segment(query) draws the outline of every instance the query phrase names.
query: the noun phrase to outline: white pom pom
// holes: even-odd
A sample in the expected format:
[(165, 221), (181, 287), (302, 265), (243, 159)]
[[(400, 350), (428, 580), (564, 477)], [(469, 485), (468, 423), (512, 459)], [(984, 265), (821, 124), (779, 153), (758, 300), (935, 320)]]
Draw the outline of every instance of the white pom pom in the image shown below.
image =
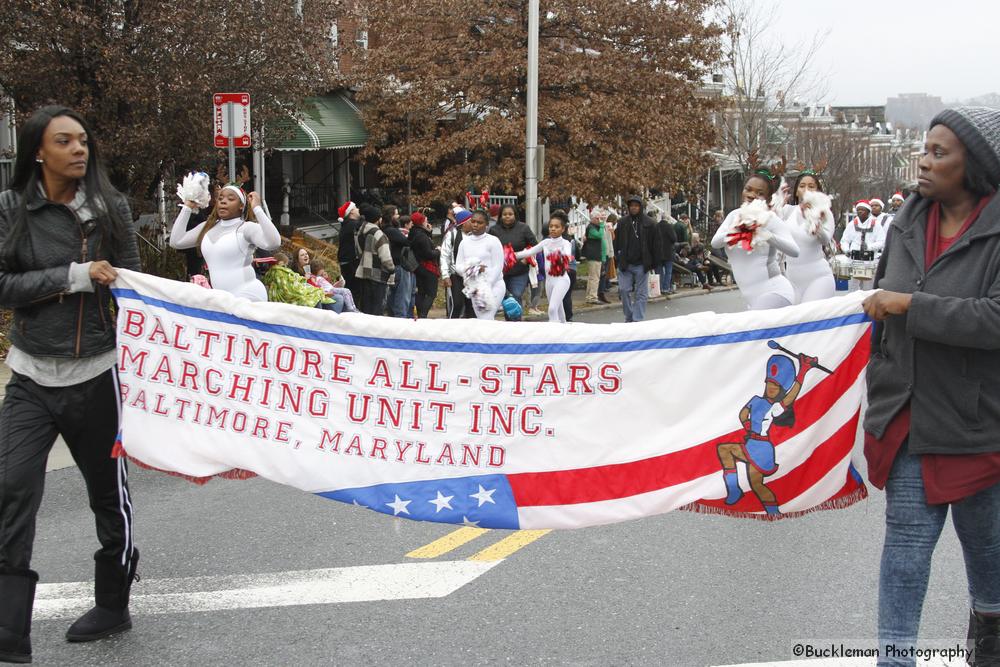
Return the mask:
[(805, 205), (803, 213), (806, 223), (806, 229), (811, 234), (816, 235), (823, 224), (824, 219), (833, 219), (831, 207), (831, 198), (824, 193), (817, 191), (807, 191), (803, 194), (802, 203)]
[(203, 172), (191, 172), (185, 176), (182, 182), (177, 188), (177, 195), (181, 202), (193, 201), (197, 204), (199, 208), (207, 208), (211, 202), (211, 193), (209, 188), (210, 180), (207, 174)]

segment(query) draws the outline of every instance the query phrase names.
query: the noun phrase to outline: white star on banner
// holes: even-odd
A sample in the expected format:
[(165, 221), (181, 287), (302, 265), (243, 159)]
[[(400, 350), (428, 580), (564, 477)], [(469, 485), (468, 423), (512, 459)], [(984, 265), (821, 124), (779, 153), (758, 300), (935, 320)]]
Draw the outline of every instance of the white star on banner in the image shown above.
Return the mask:
[(467, 517), (463, 515), (463, 520), (462, 524), (465, 526), (476, 527), (478, 527), (479, 522), (475, 521), (470, 521)]
[(488, 502), (494, 504), (496, 504), (492, 496), (496, 489), (486, 490), (482, 485), (478, 485), (479, 492), (475, 494), (470, 494), (470, 497), (477, 498), (479, 508)]
[(410, 514), (407, 507), (412, 501), (408, 500), (402, 500), (399, 496), (394, 494), (394, 502), (385, 504), (389, 507), (392, 508), (394, 512), (394, 516), (401, 513)]
[(436, 509), (435, 513), (439, 512), (443, 509), (453, 509), (450, 503), (454, 496), (453, 495), (447, 496), (443, 496), (439, 490), (437, 492), (437, 497), (428, 501), (430, 503), (435, 505)]

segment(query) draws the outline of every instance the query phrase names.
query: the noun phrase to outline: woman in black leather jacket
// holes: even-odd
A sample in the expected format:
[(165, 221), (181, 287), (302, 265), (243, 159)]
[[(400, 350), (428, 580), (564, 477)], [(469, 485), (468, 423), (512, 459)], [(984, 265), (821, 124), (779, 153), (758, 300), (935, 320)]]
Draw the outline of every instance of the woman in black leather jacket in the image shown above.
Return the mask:
[(48, 453), (58, 435), (62, 435), (85, 480), (101, 546), (95, 555), (95, 607), (76, 621), (66, 634), (69, 641), (89, 641), (131, 628), (127, 601), (139, 555), (132, 542), (132, 510), (124, 458), (111, 458), (118, 427), (118, 390), (116, 372), (115, 325), (110, 288), (118, 268), (141, 269), (130, 210), (125, 197), (112, 188), (100, 163), (97, 145), (83, 118), (66, 107), (48, 106), (34, 113), (19, 131), (19, 149), (11, 188), (0, 194), (0, 306), (14, 310), (7, 363), (13, 372), (0, 413), (0, 601), (0, 661), (30, 662), (30, 620), (37, 574), (29, 568), (36, 516), (41, 499)]

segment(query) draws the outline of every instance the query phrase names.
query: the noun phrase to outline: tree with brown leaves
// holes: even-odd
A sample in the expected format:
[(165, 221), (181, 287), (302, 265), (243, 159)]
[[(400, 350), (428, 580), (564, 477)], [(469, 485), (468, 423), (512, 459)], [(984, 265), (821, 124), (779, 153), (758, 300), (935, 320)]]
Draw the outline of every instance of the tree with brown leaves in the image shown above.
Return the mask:
[[(673, 189), (697, 179), (707, 164), (704, 155), (716, 138), (709, 120), (713, 102), (697, 94), (710, 64), (716, 59), (718, 30), (705, 19), (713, 0), (683, 0), (668, 3), (651, 0), (547, 0), (541, 3), (539, 78), (539, 140), (546, 147), (544, 177), (539, 186), (541, 196), (578, 196), (591, 200), (646, 187)], [(367, 3), (363, 15), (373, 46), (361, 64), (360, 94), (372, 139), (367, 153), (381, 158), (380, 173), (387, 182), (405, 184), (409, 167), (421, 202), (450, 199), (468, 189), (523, 195), (527, 64), (527, 0), (385, 0)]]
[(88, 118), (98, 135), (115, 184), (145, 204), (163, 170), (174, 162), (182, 168), (212, 161), (212, 92), (250, 92), (254, 125), (261, 128), (267, 120), (291, 113), (305, 96), (325, 92), (333, 83), (330, 32), (339, 4), (336, 0), (253, 0), (244, 4), (196, 0), (179, 3), (160, 0), (6, 0), (0, 16), (0, 89), (13, 98), (19, 115), (27, 115), (46, 102), (70, 106)]

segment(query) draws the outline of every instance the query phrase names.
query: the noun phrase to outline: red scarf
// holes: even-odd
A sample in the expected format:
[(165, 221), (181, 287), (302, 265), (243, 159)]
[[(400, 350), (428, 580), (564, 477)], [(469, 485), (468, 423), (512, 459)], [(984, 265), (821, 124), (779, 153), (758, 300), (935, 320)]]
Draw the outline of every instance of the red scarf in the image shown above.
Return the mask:
[(966, 219), (957, 233), (950, 237), (943, 237), (940, 232), (941, 216), (941, 206), (939, 202), (935, 202), (931, 205), (928, 215), (926, 230), (925, 271), (967, 231), (978, 218), (982, 211), (994, 195), (987, 195), (981, 199), (975, 208)]

